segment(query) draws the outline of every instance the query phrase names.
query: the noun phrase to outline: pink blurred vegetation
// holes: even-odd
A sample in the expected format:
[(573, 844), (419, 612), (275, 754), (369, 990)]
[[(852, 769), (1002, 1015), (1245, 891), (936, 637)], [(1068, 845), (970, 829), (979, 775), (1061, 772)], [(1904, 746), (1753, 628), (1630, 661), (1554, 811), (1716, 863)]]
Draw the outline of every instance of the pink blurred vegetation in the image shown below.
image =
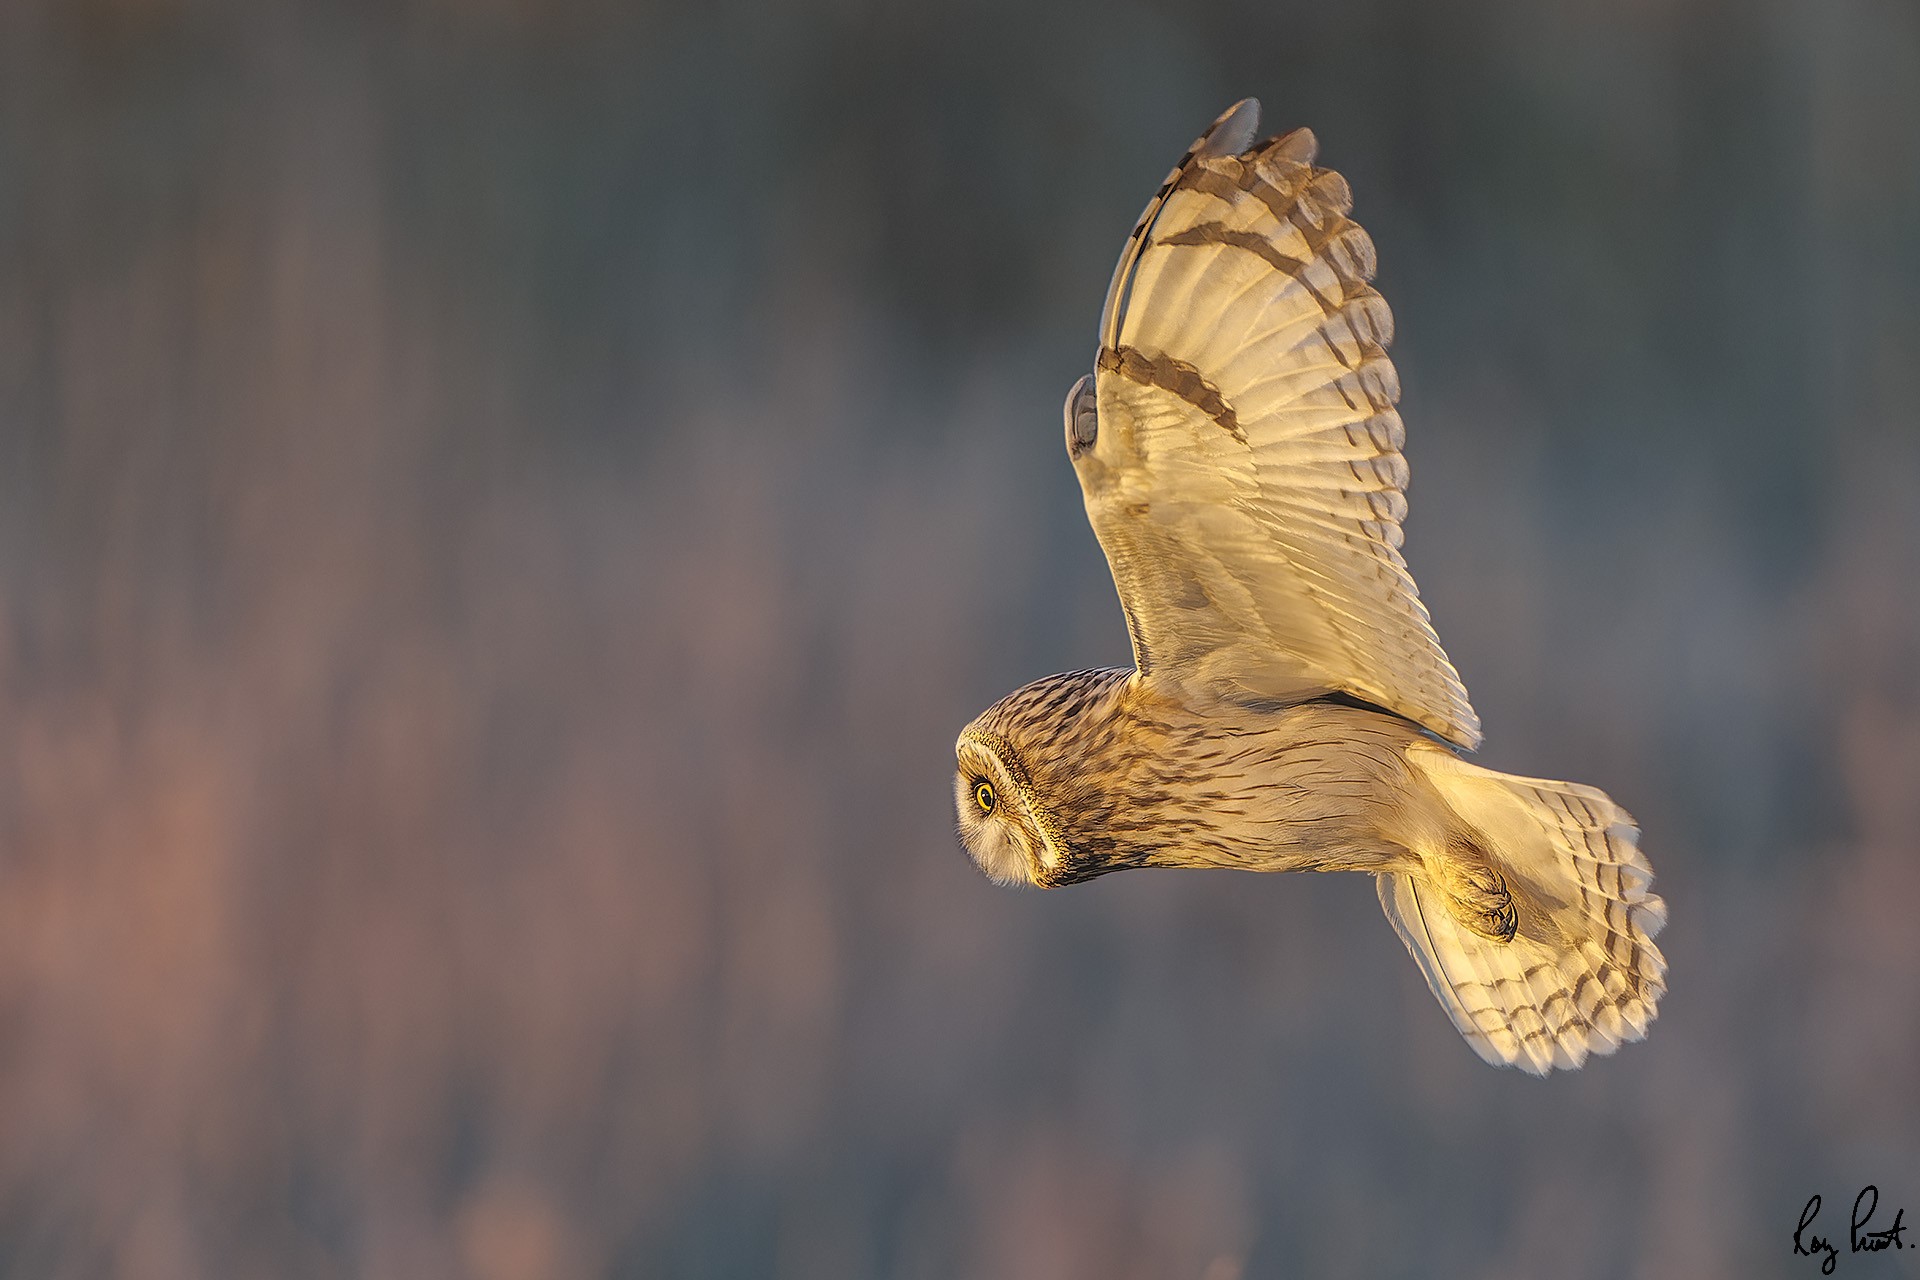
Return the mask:
[[(1450, 1030), (1358, 879), (1137, 874), (1049, 896), (993, 890), (951, 840), (950, 741), (971, 714), (1025, 678), (1126, 655), (1117, 609), (1058, 449), (1055, 401), (989, 358), (880, 437), (868, 425), (895, 320), (826, 260), (769, 267), (733, 338), (666, 381), (635, 374), (588, 433), (543, 435), (510, 297), (446, 274), (388, 199), (392, 138), (365, 85), (377, 56), (323, 78), (266, 23), (257, 114), (233, 118), (151, 226), (91, 158), (134, 92), (118, 68), (7, 91), (11, 145), (58, 120), (68, 153), (34, 155), (14, 202), (0, 305), (0, 430), (10, 437), (0, 538), (0, 1234), (0, 1277), (451, 1276), (528, 1280), (604, 1275), (1106, 1277), (1788, 1275), (1784, 1242), (1807, 1194), (1843, 1205), (1866, 1180), (1920, 1209), (1920, 475), (1912, 305), (1838, 365), (1865, 387), (1808, 423), (1830, 498), (1789, 575), (1759, 565), (1704, 447), (1640, 467), (1630, 504), (1578, 487), (1542, 494), (1549, 396), (1519, 383), (1411, 385), (1412, 563), (1489, 726), (1489, 764), (1602, 784), (1637, 814), (1671, 911), (1672, 992), (1649, 1041), (1544, 1085), (1480, 1065)], [(78, 35), (44, 11), (14, 32), (73, 58), (196, 21), (188, 6), (103, 5)], [(1103, 276), (1087, 274), (1069, 309), (1093, 308)], [(1764, 826), (1773, 813), (1802, 814), (1790, 841)], [(1422, 247), (1383, 242), (1388, 269)]]

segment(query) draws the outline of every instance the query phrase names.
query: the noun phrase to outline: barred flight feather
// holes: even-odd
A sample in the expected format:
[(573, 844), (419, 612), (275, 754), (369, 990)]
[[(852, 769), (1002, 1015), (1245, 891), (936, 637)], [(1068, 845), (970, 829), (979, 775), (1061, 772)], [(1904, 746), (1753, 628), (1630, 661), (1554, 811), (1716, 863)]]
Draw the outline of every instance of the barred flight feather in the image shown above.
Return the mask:
[[(1190, 149), (1130, 236), (1110, 293), (1094, 385), (1099, 429), (1090, 447), (1073, 453), (1090, 516), (1122, 594), (1140, 670), (1230, 699), (1275, 700), (1340, 689), (1401, 713), (1463, 747), (1478, 745), (1480, 726), (1399, 553), (1406, 478), (1397, 375), (1385, 353), (1392, 336), (1391, 312), (1368, 283), (1377, 257), (1365, 231), (1346, 218), (1352, 197), (1340, 175), (1313, 167), (1314, 139), (1306, 130), (1246, 150), (1251, 108), (1241, 103)], [(1217, 626), (1196, 627), (1187, 611), (1168, 606), (1194, 583), (1224, 612)]]

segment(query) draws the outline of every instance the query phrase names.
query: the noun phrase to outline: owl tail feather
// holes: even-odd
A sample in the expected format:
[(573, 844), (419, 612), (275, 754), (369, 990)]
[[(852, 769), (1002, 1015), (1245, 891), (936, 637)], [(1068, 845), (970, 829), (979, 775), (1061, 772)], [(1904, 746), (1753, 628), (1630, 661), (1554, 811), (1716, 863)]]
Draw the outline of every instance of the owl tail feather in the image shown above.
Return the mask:
[(1384, 911), (1457, 1028), (1483, 1060), (1543, 1075), (1553, 1068), (1578, 1069), (1589, 1054), (1611, 1054), (1621, 1043), (1643, 1039), (1665, 991), (1666, 963), (1653, 941), (1666, 921), (1666, 904), (1649, 890), (1652, 876), (1631, 817), (1595, 788), (1500, 774), (1463, 761), (1442, 747), (1422, 742), (1409, 749), (1409, 758), (1438, 790), (1458, 821), (1443, 851), (1424, 851), (1424, 870), (1376, 876)]

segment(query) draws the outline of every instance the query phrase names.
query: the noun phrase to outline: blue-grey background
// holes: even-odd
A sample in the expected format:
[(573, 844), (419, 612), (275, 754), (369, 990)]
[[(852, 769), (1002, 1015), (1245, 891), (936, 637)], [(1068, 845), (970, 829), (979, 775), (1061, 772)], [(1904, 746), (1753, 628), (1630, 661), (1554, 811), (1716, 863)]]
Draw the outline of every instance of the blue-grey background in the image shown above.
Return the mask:
[[(1748, 1277), (1816, 1274), (1788, 1241), (1809, 1195), (1836, 1236), (1862, 1184), (1920, 1214), (1920, 12), (1908, 0), (1355, 3), (620, 4), (557, 0), (262, 5), (239, 0), (7, 0), (0, 39), (0, 1277), (480, 1277)], [(1060, 397), (1087, 366), (1109, 266), (1142, 202), (1215, 112), (1254, 93), (1275, 130), (1310, 123), (1379, 246), (1414, 473), (1407, 554), (1488, 728), (1486, 764), (1602, 785), (1638, 816), (1670, 910), (1671, 990), (1649, 1041), (1545, 1083), (1481, 1065), (1445, 1021), (1360, 878), (1137, 873), (1050, 895), (993, 889), (954, 845), (948, 772), (957, 728), (1004, 691), (1050, 671), (1128, 657), (1119, 611), (1059, 441)], [(1839, 1259), (1846, 1276), (1920, 1275), (1911, 1251)]]

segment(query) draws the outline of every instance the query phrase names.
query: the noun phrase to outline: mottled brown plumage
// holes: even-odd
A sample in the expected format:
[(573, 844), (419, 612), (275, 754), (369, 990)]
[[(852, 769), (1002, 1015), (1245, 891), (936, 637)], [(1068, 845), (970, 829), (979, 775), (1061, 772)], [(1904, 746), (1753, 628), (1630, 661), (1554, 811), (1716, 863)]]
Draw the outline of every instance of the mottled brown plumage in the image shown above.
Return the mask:
[(1222, 716), (1165, 694), (1131, 670), (1073, 672), (1036, 682), (1003, 700), (968, 727), (961, 740), (1000, 762), (1028, 793), (1039, 798), (1059, 842), (1057, 862), (1044, 855), (1032, 882), (1049, 888), (1136, 866), (1207, 866), (1247, 870), (1407, 870), (1418, 864), (1392, 840), (1412, 781), (1404, 752), (1420, 731), (1399, 716), (1312, 700), (1223, 723)]
[(1643, 1035), (1665, 988), (1665, 961), (1652, 940), (1666, 920), (1630, 817), (1595, 789), (1494, 773), (1458, 758), (1480, 742), (1480, 726), (1399, 553), (1407, 476), (1387, 306), (1370, 284), (1376, 257), (1340, 175), (1313, 166), (1315, 140), (1304, 129), (1255, 146), (1257, 105), (1248, 100), (1227, 111), (1179, 163), (1130, 235), (1109, 291), (1093, 373), (1066, 400), (1066, 446), (1119, 591), (1137, 666), (1054, 675), (1013, 693), (968, 725), (957, 745), (956, 800), (963, 846), (995, 881), (1056, 887), (1136, 866), (1371, 872), (1384, 910), (1452, 1020), (1480, 1056), (1542, 1074)]

